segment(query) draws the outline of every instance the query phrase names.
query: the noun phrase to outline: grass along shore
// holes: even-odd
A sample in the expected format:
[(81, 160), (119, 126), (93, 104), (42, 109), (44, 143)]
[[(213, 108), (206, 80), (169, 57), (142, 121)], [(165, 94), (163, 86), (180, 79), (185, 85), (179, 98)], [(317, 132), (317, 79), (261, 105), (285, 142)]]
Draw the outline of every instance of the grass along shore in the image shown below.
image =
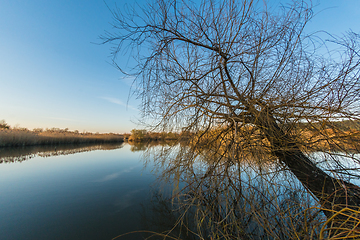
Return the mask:
[(31, 131), (27, 129), (22, 129), (0, 128), (0, 147), (32, 146), (35, 145), (49, 145), (70, 144), (99, 143), (123, 142), (125, 139), (124, 135), (111, 133), (106, 134), (92, 133), (80, 133), (77, 131), (69, 131), (66, 129), (58, 129), (54, 128), (45, 130), (35, 129)]

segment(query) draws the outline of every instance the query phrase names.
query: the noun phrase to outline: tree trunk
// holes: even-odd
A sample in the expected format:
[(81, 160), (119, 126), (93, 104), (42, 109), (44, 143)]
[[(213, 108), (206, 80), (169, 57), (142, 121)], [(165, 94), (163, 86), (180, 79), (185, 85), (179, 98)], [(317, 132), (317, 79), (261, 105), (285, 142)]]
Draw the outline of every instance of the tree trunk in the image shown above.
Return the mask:
[[(271, 145), (272, 152), (281, 162), (285, 164), (307, 189), (315, 195), (324, 209), (339, 211), (345, 207), (356, 210), (359, 210), (360, 204), (360, 187), (357, 186), (349, 182), (332, 177), (315, 165), (298, 147), (292, 137), (282, 131), (272, 116), (267, 114), (265, 117), (259, 119), (265, 134)], [(332, 211), (323, 210), (324, 214), (329, 218), (333, 215)]]

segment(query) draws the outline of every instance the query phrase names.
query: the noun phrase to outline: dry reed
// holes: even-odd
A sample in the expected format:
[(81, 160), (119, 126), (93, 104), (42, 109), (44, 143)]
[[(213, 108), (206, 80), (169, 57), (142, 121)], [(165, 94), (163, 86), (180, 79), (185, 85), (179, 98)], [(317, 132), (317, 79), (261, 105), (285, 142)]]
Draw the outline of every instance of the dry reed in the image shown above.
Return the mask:
[(31, 131), (24, 129), (0, 129), (0, 147), (30, 146), (33, 145), (47, 145), (70, 144), (95, 143), (124, 142), (124, 138), (123, 135), (117, 134), (101, 134), (83, 133), (79, 133), (67, 131), (47, 131), (41, 132)]

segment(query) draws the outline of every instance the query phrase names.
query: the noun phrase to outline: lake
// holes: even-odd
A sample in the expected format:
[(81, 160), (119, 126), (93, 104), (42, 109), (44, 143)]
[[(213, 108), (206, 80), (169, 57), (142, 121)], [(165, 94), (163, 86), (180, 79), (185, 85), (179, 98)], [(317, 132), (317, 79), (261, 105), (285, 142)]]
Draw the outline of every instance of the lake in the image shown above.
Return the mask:
[[(169, 234), (172, 239), (215, 239), (220, 236), (224, 239), (295, 239), (299, 236), (306, 238), (318, 239), (320, 233), (326, 231), (321, 228), (326, 219), (317, 200), (289, 170), (276, 160), (266, 155), (257, 159), (245, 156), (235, 160), (233, 156), (211, 154), (211, 149), (195, 150), (185, 144), (167, 143), (159, 146), (154, 143), (130, 145), (125, 143), (119, 144), (65, 146), (27, 147), (12, 149), (0, 148), (0, 227), (1, 239), (145, 239), (164, 239), (160, 234)], [(327, 156), (312, 152), (314, 159), (323, 159)], [(324, 169), (331, 169), (331, 165), (319, 162)], [(349, 179), (358, 185), (357, 178)], [(341, 158), (344, 163), (351, 162)]]
[[(110, 148), (93, 146), (89, 148), (85, 147), (60, 147), (55, 151), (54, 147), (41, 147), (10, 149), (0, 149), (0, 156), (4, 160), (0, 167), (0, 227), (1, 239), (111, 239), (121, 234), (138, 230), (150, 230), (144, 214), (150, 203), (156, 187), (154, 183), (156, 176), (151, 173), (151, 168), (145, 168), (141, 157), (141, 151), (134, 151), (134, 147), (127, 144), (111, 146)], [(119, 239), (135, 239), (142, 236), (133, 234)]]

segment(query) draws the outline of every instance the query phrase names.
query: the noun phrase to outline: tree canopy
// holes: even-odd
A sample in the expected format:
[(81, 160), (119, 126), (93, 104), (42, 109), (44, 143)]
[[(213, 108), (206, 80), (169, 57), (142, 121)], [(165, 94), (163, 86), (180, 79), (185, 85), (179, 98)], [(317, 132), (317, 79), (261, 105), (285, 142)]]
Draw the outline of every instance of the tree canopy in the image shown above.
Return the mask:
[[(333, 156), (341, 153), (359, 164), (359, 159), (350, 153), (350, 146), (356, 139), (358, 132), (345, 130), (335, 123), (340, 121), (357, 122), (360, 118), (360, 35), (350, 31), (339, 38), (323, 32), (308, 33), (306, 27), (314, 17), (310, 1), (294, 1), (277, 9), (268, 9), (265, 1), (207, 0), (196, 2), (181, 0), (156, 0), (143, 7), (134, 8), (128, 12), (113, 11), (115, 32), (103, 36), (104, 42), (114, 43), (113, 52), (115, 65), (117, 55), (128, 49), (137, 61), (132, 73), (137, 85), (136, 92), (142, 100), (144, 116), (154, 120), (154, 127), (202, 132), (199, 140), (207, 138), (227, 146), (225, 152), (240, 156), (239, 152), (250, 151), (255, 158), (257, 153), (264, 150), (287, 166), (306, 188), (316, 196), (324, 208), (338, 210), (346, 206), (360, 207), (360, 190), (358, 186), (325, 172), (317, 166), (311, 155), (314, 151), (321, 151)], [(318, 142), (325, 142), (329, 148), (318, 148)], [(337, 169), (344, 169), (338, 160)], [(324, 212), (329, 218), (333, 212)]]
[(159, 119), (159, 123), (168, 126), (189, 127), (201, 127), (225, 122), (254, 123), (259, 112), (268, 111), (281, 124), (298, 122), (333, 121), (346, 118), (356, 119), (359, 113), (359, 35), (350, 33), (341, 38), (328, 37), (332, 43), (338, 44), (336, 50), (325, 52), (325, 41), (312, 34), (308, 34), (303, 30), (313, 17), (312, 6), (303, 1), (298, 1), (277, 11), (269, 12), (261, 2), (247, 0), (243, 1), (203, 1), (197, 4), (187, 1), (155, 1), (142, 9), (142, 13), (125, 15), (120, 12), (114, 12), (116, 32), (107, 36), (105, 40), (116, 44), (112, 54), (116, 55), (125, 48), (131, 48), (138, 62), (134, 73), (139, 88), (138, 92), (144, 103), (144, 114)]

